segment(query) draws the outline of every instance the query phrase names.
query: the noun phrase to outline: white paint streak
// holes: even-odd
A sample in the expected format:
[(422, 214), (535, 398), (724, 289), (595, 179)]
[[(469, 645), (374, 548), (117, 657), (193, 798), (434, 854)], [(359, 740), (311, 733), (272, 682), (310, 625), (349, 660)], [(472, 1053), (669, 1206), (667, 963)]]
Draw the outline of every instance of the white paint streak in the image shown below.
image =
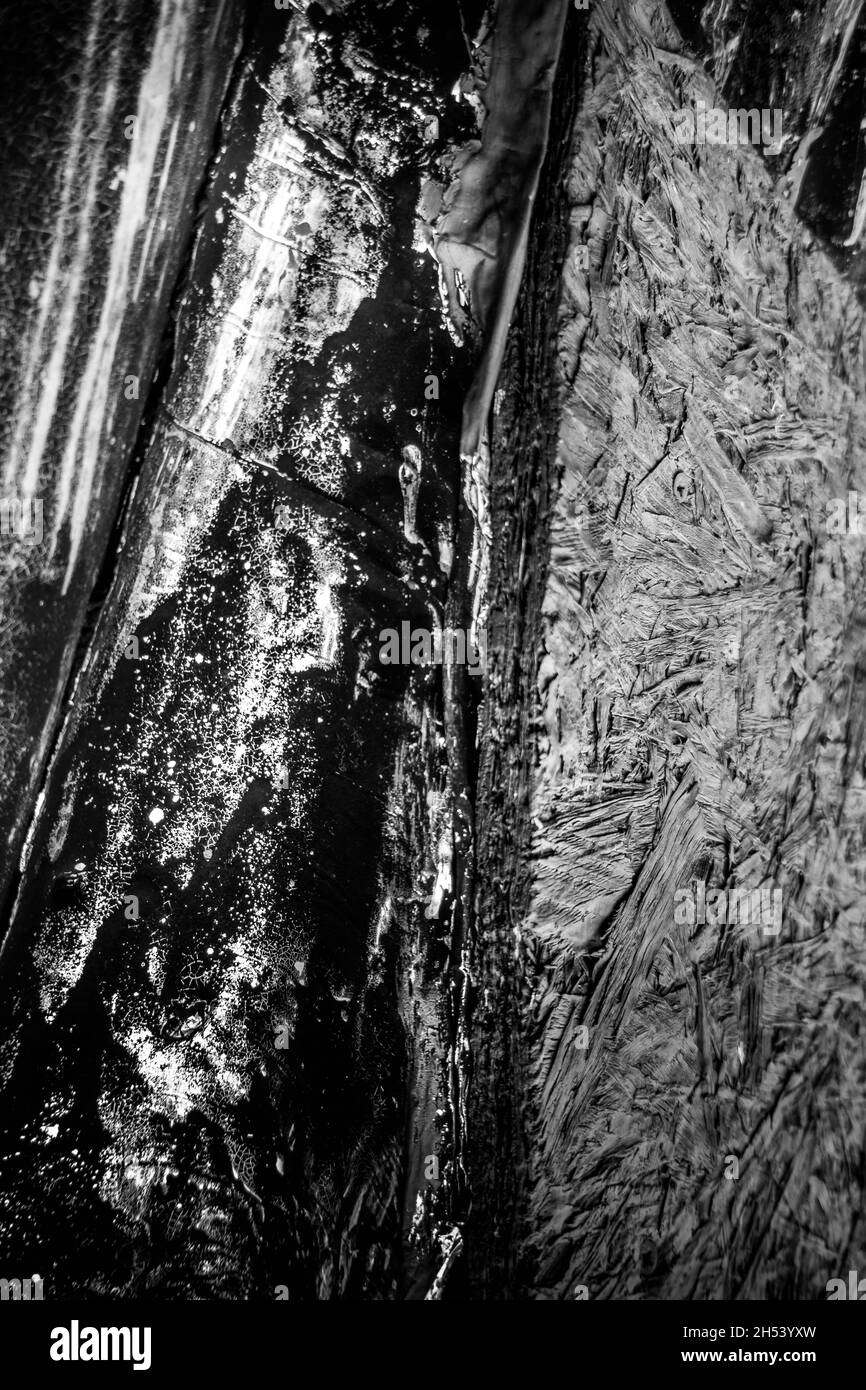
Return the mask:
[(85, 532), (103, 432), (113, 413), (120, 385), (114, 378), (114, 365), (122, 326), (129, 302), (130, 282), (136, 238), (149, 216), (149, 192), (164, 133), (165, 112), (170, 107), (172, 74), (178, 51), (187, 44), (190, 17), (185, 5), (163, 0), (153, 52), (140, 89), (137, 110), (137, 133), (131, 144), (130, 157), (112, 246), (100, 318), (80, 385), (76, 407), (63, 454), (53, 536), (52, 553), (75, 485), (70, 522), (70, 546), (63, 588), (67, 589)]
[[(46, 335), (52, 310), (63, 289), (60, 261), (74, 193), (78, 191), (83, 148), (84, 120), (90, 89), (90, 80), (98, 23), (97, 14), (88, 32), (84, 70), (68, 149), (64, 164), (64, 178), (55, 236), (40, 294), (38, 315), (26, 354), (17, 406), (15, 428), (4, 474), (5, 487), (14, 487), (21, 471), (21, 459), (28, 427), (32, 427), (31, 444), (18, 488), (22, 495), (32, 495), (36, 490), (38, 468), (62, 383), (62, 368), (69, 331), (66, 327), (77, 304), (79, 288), (74, 267), (69, 276), (59, 332), (55, 335), (53, 352), (45, 369), (39, 372), (46, 348)], [(83, 231), (89, 224), (90, 200), (101, 160), (99, 156), (91, 165), (88, 193), (80, 216), (75, 265), (79, 259)], [(109, 73), (107, 90), (113, 86), (114, 75)]]

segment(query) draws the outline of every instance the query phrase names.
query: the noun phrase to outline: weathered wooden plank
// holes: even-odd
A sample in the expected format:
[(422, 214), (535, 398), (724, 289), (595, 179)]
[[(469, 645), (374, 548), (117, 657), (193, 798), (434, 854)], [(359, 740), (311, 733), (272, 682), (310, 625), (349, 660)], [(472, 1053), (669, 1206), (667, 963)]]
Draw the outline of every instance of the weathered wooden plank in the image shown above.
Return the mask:
[(62, 711), (65, 685), (125, 484), (139, 422), (160, 357), (167, 310), (190, 235), (198, 192), (212, 151), (215, 124), (241, 38), (240, 7), (228, 0), (215, 5), (179, 0), (144, 8), (93, 0), (77, 6), (13, 7), (4, 14), (0, 118), (4, 205), (0, 236), (3, 290), (0, 358), (3, 395), (0, 430), (0, 902), (5, 898)]
[(381, 629), (443, 621), (457, 507), (461, 378), (440, 309), (434, 263), (413, 245), (420, 168), (433, 167), (461, 34), (456, 21), (419, 40), (423, 7), (394, 7), (387, 27), (360, 4), (315, 24), (299, 10), (266, 14), (250, 44), (228, 109), (176, 320), (173, 373), (158, 404), (109, 594), (79, 677), (41, 811), (29, 838), (24, 877), (3, 961), (5, 1238), (11, 1250), (46, 1267), (45, 1281), (58, 1289), (229, 1297), (423, 1297), (439, 1264), (437, 1194), (449, 1172), (447, 992), (451, 900), (450, 801), (439, 670), (381, 664)]

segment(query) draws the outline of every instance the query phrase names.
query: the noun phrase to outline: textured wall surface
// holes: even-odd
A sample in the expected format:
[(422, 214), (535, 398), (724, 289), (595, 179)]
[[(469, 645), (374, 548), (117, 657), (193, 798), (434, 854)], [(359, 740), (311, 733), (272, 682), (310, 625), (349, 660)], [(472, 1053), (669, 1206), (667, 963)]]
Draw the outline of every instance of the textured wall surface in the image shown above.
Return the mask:
[[(434, 6), (426, 0), (200, 7), (186, 1), (146, 10), (99, 3), (67, 16), (19, 13), (4, 62), (27, 50), (30, 76), (0, 98), (9, 203), (2, 231), (0, 497), (41, 500), (44, 535), (0, 535), (0, 669), (5, 917), (0, 965), (0, 1250), (6, 1267), (39, 1268), (54, 1296), (271, 1300), (819, 1300), (833, 1276), (864, 1266), (863, 649), (864, 290), (863, 3), (844, 0), (767, 16), (756, 4), (538, 0)], [(383, 633), (460, 631), (481, 658), (388, 662)], [(732, 139), (707, 140), (693, 113), (717, 111)]]
[[(521, 812), (505, 838), (490, 824), (478, 951), (487, 1007), (477, 1015), (488, 1075), (506, 1055), (520, 1074), (529, 1120), (515, 1113), (508, 1166), (494, 1181), (520, 1211), (507, 1254), (515, 1289), (536, 1298), (820, 1298), (830, 1277), (863, 1261), (863, 792), (861, 626), (863, 539), (833, 527), (834, 501), (864, 487), (864, 365), (859, 237), (849, 251), (815, 236), (798, 206), (816, 136), (804, 93), (845, 81), (836, 16), (826, 15), (822, 60), (798, 86), (799, 43), (761, 91), (749, 67), (749, 106), (791, 102), (788, 147), (774, 160), (752, 146), (693, 148), (676, 143), (672, 113), (697, 101), (728, 106), (662, 7), (594, 5), (585, 34), (571, 147), (558, 153), (568, 231), (551, 362), (528, 370), (514, 341), (493, 461), (494, 512), (521, 509), (523, 540), (507, 535), (495, 573), (523, 565), (523, 600), (500, 596), (505, 631), (488, 735), (496, 735), (477, 817), (500, 803), (502, 766)], [(822, 216), (851, 232), (860, 174), (856, 162)], [(521, 1043), (501, 1038), (493, 996), (507, 997)], [(500, 1114), (521, 1099), (506, 1075), (482, 1115)], [(728, 906), (735, 890), (764, 891), (756, 912)], [(485, 1186), (498, 1157), (480, 1138), (478, 1169)], [(522, 758), (514, 753), (515, 705), (523, 708)], [(746, 78), (725, 72), (724, 26), (715, 49), (730, 87)], [(551, 432), (549, 400), (557, 393), (562, 412)], [(542, 381), (530, 425), (523, 407)]]

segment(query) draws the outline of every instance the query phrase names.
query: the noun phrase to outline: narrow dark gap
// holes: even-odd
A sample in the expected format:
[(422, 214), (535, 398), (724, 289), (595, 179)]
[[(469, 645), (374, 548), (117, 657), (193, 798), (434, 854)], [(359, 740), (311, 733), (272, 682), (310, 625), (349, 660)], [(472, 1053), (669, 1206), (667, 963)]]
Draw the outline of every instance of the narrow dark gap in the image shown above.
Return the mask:
[[(515, 739), (524, 761), (530, 752), (528, 734), (541, 603), (545, 583), (560, 397), (556, 350), (562, 273), (569, 242), (566, 178), (570, 166), (585, 51), (585, 16), (569, 12), (554, 88), (549, 142), (534, 210), (524, 276), (498, 391), (502, 402), (492, 441), (490, 490), (494, 547), (491, 563), (488, 664), (500, 660), (504, 684), (486, 691), (478, 713), (480, 727), (499, 729), (506, 747)], [(520, 1034), (519, 984), (513, 979), (513, 963), (494, 924), (506, 922), (521, 890), (521, 848), (526, 842), (526, 802), (516, 805), (484, 746), (479, 749), (476, 815), (480, 830), (475, 908), (470, 930), (478, 975), (497, 980), (491, 1012), (481, 1007), (482, 985), (472, 992), (468, 1018), (473, 1050), (468, 1078), (467, 1163), (471, 1203), (466, 1222), (466, 1256), (448, 1294), (455, 1299), (513, 1299), (521, 1277), (515, 1250), (527, 1176), (524, 1147), (525, 1101)], [(518, 584), (518, 567), (524, 545), (527, 580)]]

